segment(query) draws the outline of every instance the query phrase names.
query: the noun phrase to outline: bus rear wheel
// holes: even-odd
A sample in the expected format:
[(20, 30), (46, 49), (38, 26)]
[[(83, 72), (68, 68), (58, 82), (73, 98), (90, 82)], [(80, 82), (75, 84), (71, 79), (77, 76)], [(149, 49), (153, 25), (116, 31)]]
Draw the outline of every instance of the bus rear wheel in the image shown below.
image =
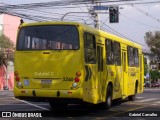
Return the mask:
[(106, 109), (109, 109), (111, 107), (112, 103), (112, 89), (110, 85), (107, 87), (106, 101), (105, 105)]
[(128, 98), (130, 101), (134, 101), (135, 100), (135, 96), (137, 95), (132, 95), (128, 96)]

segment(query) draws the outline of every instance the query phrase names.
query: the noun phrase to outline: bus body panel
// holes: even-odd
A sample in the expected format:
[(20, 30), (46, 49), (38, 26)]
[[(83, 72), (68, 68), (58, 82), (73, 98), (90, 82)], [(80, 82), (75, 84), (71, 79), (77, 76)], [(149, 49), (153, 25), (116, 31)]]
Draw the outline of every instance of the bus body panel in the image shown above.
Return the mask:
[[(23, 89), (30, 89), (28, 88), (37, 89), (63, 89), (70, 89), (72, 88), (72, 84), (75, 82), (76, 72), (80, 71), (83, 74), (82, 62), (79, 60), (81, 60), (81, 56), (79, 51), (71, 51), (67, 53), (66, 51), (60, 51), (62, 52), (54, 51), (55, 52), (49, 51), (49, 54), (44, 54), (44, 52), (42, 51), (36, 51), (32, 52), (18, 52), (15, 54), (15, 58), (19, 58), (15, 60), (15, 72), (16, 70), (19, 74), (20, 79), (21, 79), (24, 86), (23, 85)], [(27, 81), (28, 79), (29, 85), (25, 85), (25, 81)], [(47, 85), (47, 80), (50, 82), (49, 79), (53, 83), (49, 83)], [(78, 82), (80, 88), (81, 86), (81, 82), (82, 81)], [(80, 80), (83, 80), (82, 76), (81, 75)], [(46, 84), (45, 82), (46, 79)], [(60, 61), (60, 65), (59, 63)]]

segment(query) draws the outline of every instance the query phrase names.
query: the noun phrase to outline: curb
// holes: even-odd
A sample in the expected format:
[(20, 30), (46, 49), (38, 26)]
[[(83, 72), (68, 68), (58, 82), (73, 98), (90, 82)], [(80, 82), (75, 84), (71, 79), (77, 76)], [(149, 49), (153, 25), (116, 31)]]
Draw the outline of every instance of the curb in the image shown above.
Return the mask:
[(144, 91), (147, 90), (145, 91), (150, 90), (160, 90), (160, 88), (151, 88), (147, 89), (144, 89)]
[(14, 90), (0, 90), (0, 92), (8, 92), (6, 91), (12, 92)]

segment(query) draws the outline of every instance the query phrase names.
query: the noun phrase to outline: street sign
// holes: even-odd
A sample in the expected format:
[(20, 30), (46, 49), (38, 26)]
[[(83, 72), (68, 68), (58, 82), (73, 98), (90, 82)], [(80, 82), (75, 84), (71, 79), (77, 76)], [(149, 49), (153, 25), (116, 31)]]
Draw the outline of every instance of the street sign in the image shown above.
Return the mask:
[(94, 10), (108, 10), (108, 7), (106, 6), (93, 6)]
[(148, 72), (146, 75), (146, 78), (149, 78), (150, 76), (150, 74)]

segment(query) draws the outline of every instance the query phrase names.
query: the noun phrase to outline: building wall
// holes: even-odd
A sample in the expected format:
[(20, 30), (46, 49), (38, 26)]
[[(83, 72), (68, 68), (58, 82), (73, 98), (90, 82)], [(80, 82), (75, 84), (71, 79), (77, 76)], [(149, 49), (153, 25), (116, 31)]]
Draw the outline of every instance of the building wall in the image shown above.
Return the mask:
[(15, 44), (16, 43), (16, 39), (18, 27), (20, 23), (20, 19), (22, 19), (18, 17), (5, 14), (3, 14), (3, 21), (2, 19), (3, 23), (3, 34), (4, 34), (11, 39), (14, 43)]
[[(2, 33), (11, 39), (14, 43), (14, 44), (16, 43), (16, 39), (18, 27), (20, 23), (20, 19), (22, 19), (18, 17), (5, 14), (1, 14), (0, 17), (0, 36)], [(12, 90), (13, 89), (14, 81), (14, 67), (13, 65), (9, 66), (9, 64), (6, 70), (5, 67), (0, 67), (0, 90), (2, 90), (6, 88), (6, 86), (10, 89), (8, 90)], [(6, 75), (10, 76), (7, 79)]]
[(0, 17), (0, 36), (2, 34), (3, 24), (3, 14), (1, 14)]

